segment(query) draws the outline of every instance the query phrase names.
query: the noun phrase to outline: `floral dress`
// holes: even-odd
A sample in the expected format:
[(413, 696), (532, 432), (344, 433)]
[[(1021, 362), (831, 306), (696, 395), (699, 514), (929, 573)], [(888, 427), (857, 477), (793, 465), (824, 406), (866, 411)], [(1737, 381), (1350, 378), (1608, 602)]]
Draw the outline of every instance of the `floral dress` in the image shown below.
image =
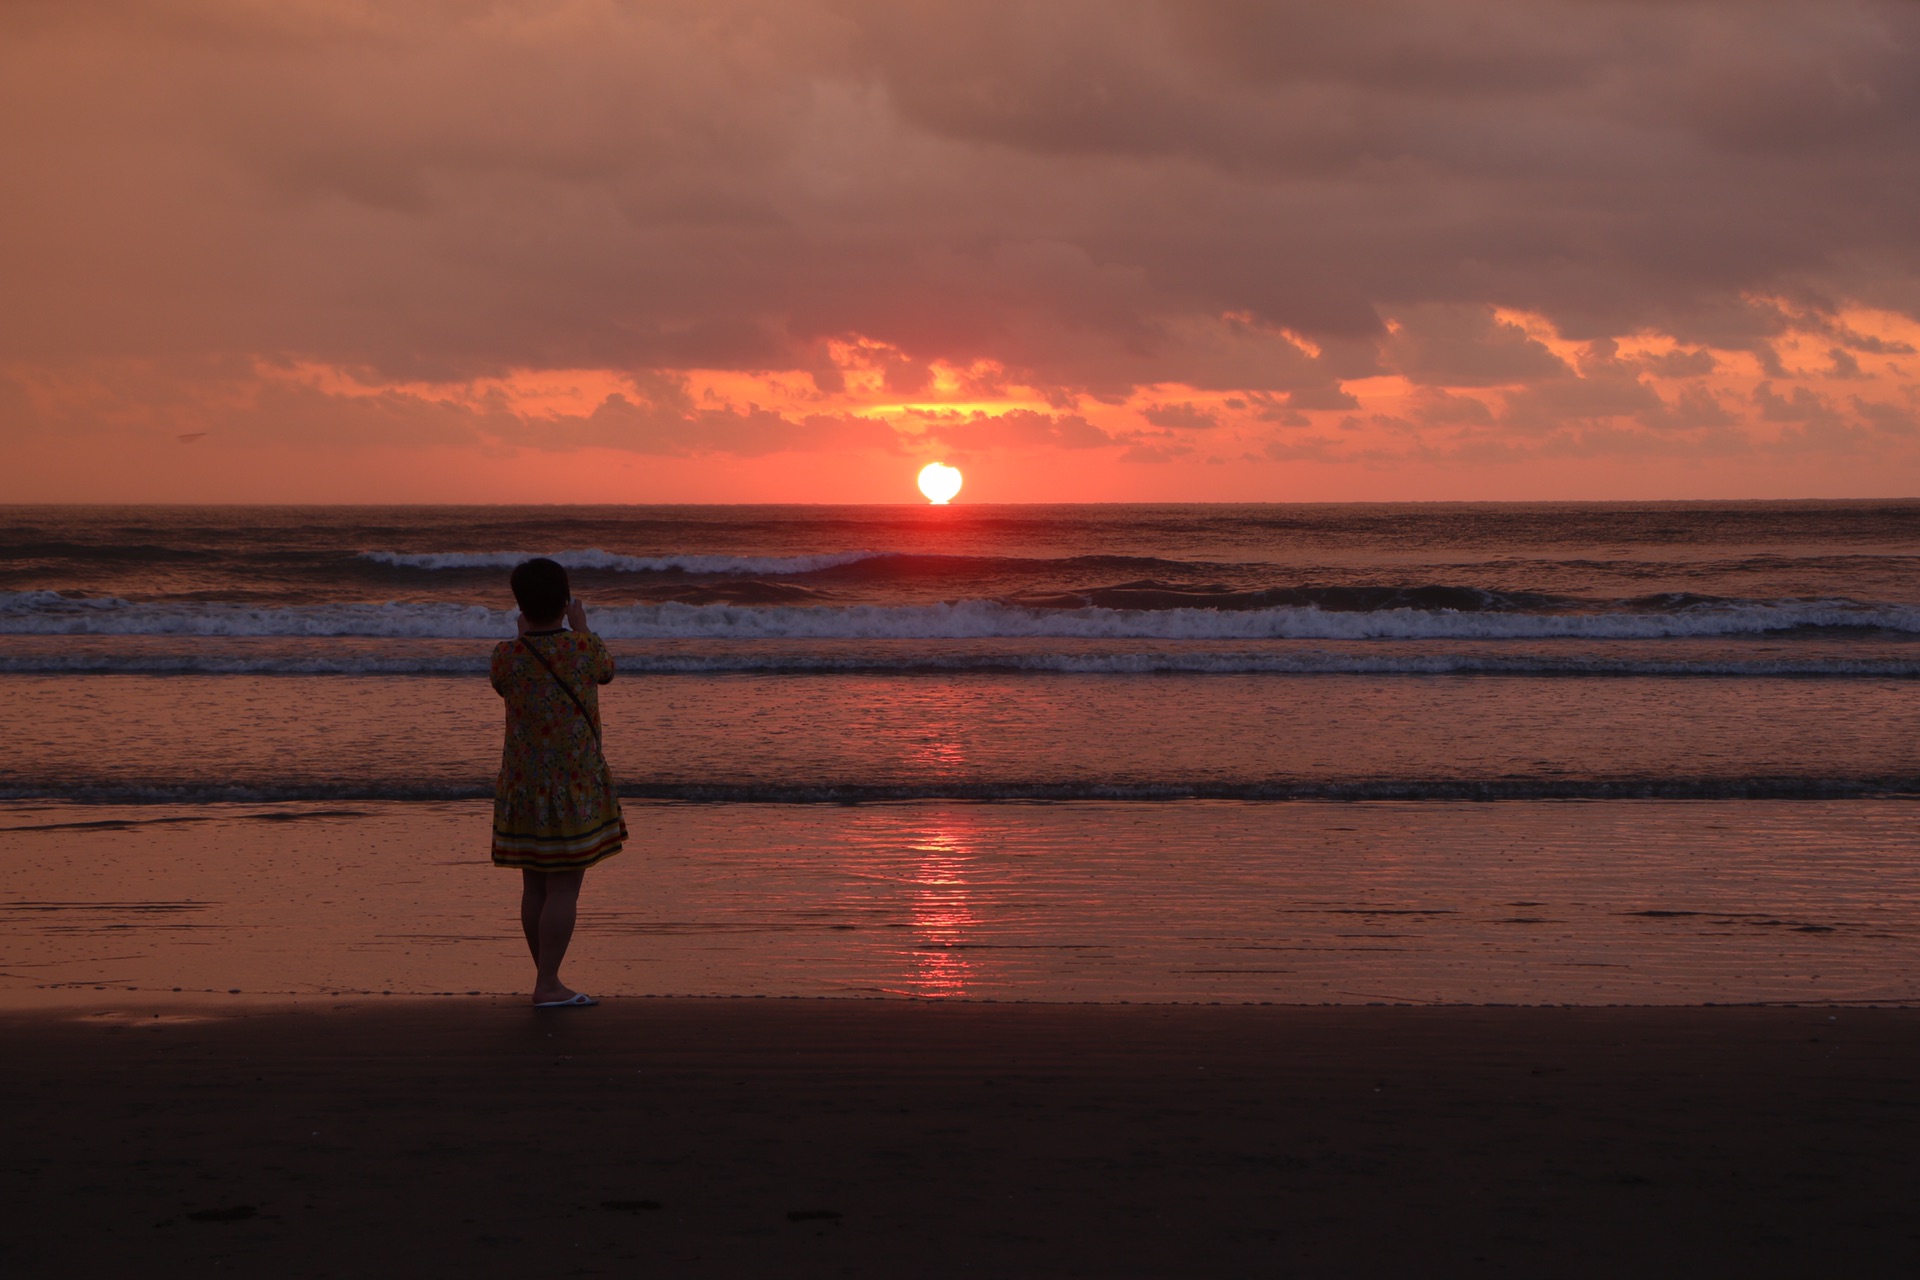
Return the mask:
[[(614, 785), (599, 744), (598, 686), (612, 680), (615, 666), (603, 642), (591, 632), (558, 631), (532, 632), (496, 647), (491, 662), (491, 685), (506, 701), (505, 745), (496, 790), (492, 859), (494, 865), (541, 871), (583, 870), (619, 852), (628, 833)], [(590, 714), (591, 724), (556, 678), (556, 673)], [(530, 646), (553, 667), (551, 673), (529, 650)]]

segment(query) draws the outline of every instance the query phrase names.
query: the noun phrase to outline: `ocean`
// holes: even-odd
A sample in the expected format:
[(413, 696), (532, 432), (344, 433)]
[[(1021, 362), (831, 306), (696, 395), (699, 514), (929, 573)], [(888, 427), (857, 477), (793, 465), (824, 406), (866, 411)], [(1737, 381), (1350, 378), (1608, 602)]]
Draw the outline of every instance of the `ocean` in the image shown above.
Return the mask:
[[(346, 814), (463, 816), (445, 859), (482, 864), (502, 711), (484, 676), (492, 644), (514, 634), (507, 570), (532, 554), (565, 563), (621, 673), (603, 693), (609, 761), (637, 819), (630, 901), (598, 900), (651, 940), (623, 971), (640, 990), (669, 970), (685, 990), (1317, 999), (1386, 986), (1414, 998), (1913, 999), (1920, 927), (1909, 816), (1920, 781), (1920, 502), (1773, 502), (1513, 505), (909, 507), (0, 508), (0, 696), (11, 740), (0, 774), (14, 845), (46, 832)], [(894, 950), (860, 950), (878, 917), (839, 918), (864, 871), (912, 885), (933, 831), (985, 831), (978, 856), (1014, 878), (967, 891), (965, 939), (915, 918), (912, 892), (896, 903)], [(1301, 923), (1264, 909), (1278, 894), (1410, 943), (1364, 953), (1329, 941), (1309, 970), (1221, 961)], [(59, 860), (4, 866), (18, 930), (62, 928)], [(920, 959), (999, 951), (956, 990), (914, 984)], [(1565, 946), (1606, 952), (1578, 976), (1541, 958), (1556, 919)], [(1491, 959), (1457, 983), (1437, 976), (1471, 953)], [(761, 887), (746, 925), (734, 888), (743, 876)], [(1752, 939), (1792, 943), (1757, 969)]]

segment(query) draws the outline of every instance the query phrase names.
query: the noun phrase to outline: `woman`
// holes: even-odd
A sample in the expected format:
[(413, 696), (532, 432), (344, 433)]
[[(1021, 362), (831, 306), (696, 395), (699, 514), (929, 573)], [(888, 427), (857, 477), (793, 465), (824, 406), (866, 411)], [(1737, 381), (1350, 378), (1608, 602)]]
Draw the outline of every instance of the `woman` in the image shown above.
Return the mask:
[(509, 582), (519, 609), (517, 639), (497, 645), (491, 662), (491, 683), (506, 703), (505, 745), (496, 790), (492, 859), (495, 865), (520, 869), (524, 880), (520, 920), (537, 969), (532, 999), (536, 1008), (584, 1007), (598, 1002), (563, 985), (558, 973), (573, 933), (578, 898), (586, 869), (619, 852), (628, 833), (602, 749), (597, 687), (612, 680), (615, 666), (602, 641), (588, 630), (584, 606), (572, 597), (565, 567), (539, 557), (515, 567)]

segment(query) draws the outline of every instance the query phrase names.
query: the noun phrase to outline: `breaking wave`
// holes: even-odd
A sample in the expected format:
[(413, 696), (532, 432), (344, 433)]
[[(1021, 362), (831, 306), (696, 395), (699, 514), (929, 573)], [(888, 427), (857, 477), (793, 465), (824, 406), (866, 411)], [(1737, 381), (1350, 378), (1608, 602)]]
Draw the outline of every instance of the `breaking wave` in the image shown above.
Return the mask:
[[(594, 629), (609, 639), (970, 640), (1029, 638), (1190, 641), (1326, 640), (1633, 640), (1750, 635), (1821, 628), (1920, 634), (1920, 608), (1836, 600), (1741, 601), (1681, 597), (1671, 601), (1629, 601), (1587, 612), (1530, 612), (1518, 607), (1416, 607), (1390, 596), (1374, 608), (1287, 604), (1247, 608), (1061, 606), (978, 599), (919, 605), (756, 605), (667, 601), (593, 609)], [(514, 634), (511, 612), (451, 603), (340, 603), (275, 607), (215, 602), (140, 602), (39, 591), (0, 594), (0, 635), (341, 636), (500, 639)]]

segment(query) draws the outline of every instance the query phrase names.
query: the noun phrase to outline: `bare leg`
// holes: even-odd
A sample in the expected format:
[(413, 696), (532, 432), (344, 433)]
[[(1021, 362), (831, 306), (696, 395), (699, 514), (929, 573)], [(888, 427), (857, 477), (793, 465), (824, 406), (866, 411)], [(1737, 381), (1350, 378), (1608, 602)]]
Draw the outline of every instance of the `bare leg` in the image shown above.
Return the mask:
[(538, 968), (540, 954), (539, 939), (539, 923), (546, 896), (547, 873), (523, 869), (523, 892), (520, 913), (522, 928), (531, 955)]
[(584, 871), (539, 873), (545, 880), (543, 899), (537, 920), (536, 981), (533, 996), (535, 1003), (566, 999), (576, 993), (560, 982), (559, 970), (570, 943), (575, 925), (578, 898), (584, 878)]

